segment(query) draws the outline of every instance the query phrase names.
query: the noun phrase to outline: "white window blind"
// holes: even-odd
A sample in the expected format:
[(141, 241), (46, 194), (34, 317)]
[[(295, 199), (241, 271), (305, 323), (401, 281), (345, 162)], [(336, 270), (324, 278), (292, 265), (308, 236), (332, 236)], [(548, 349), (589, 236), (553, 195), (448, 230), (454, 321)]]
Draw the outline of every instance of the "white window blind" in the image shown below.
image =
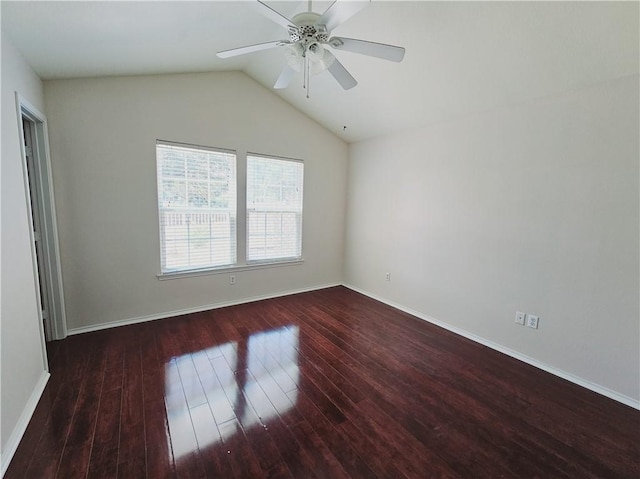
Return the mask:
[(204, 147), (175, 144), (158, 141), (156, 145), (159, 217), (161, 242), (161, 268), (163, 273), (225, 266), (236, 264), (236, 152), (211, 149)]
[(281, 159), (252, 155), (247, 157), (247, 262), (300, 259), (302, 255), (303, 172), (303, 161)]

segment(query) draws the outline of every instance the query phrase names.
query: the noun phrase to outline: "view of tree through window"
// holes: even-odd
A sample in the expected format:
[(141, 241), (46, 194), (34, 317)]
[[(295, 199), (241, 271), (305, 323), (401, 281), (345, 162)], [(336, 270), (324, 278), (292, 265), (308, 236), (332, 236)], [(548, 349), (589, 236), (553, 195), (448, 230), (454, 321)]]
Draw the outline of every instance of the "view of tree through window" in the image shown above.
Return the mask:
[(191, 146), (186, 146), (162, 142), (156, 142), (158, 185), (158, 195), (160, 223), (162, 272), (167, 272), (230, 265), (236, 263), (236, 153)]

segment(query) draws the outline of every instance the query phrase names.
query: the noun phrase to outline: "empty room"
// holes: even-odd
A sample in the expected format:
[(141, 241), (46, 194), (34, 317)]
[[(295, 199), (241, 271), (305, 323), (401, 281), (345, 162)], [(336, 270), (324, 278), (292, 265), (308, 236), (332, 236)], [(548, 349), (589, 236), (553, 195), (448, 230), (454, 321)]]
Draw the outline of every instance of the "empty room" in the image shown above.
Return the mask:
[(1, 0), (0, 339), (0, 478), (19, 478), (607, 478), (640, 478), (640, 2), (257, 1), (12, 1)]

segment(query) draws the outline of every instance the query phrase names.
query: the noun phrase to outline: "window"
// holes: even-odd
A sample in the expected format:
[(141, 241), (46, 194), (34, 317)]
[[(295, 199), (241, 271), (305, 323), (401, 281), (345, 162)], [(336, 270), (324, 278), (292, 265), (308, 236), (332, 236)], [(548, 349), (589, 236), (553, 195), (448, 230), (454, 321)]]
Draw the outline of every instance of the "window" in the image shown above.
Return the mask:
[(294, 260), (301, 259), (303, 195), (303, 165), (301, 161), (258, 156), (249, 154), (247, 160), (247, 262), (282, 260)]
[[(223, 271), (227, 269), (255, 269), (283, 263), (302, 262), (303, 175), (304, 165), (302, 161), (249, 154), (246, 158), (246, 183), (237, 179), (237, 160), (235, 151), (156, 140), (156, 149), (161, 268), (160, 279), (192, 275), (208, 274), (212, 270)], [(246, 209), (237, 213), (237, 197), (246, 196)], [(237, 220), (247, 225), (237, 231)], [(239, 259), (237, 245), (239, 240), (241, 245)]]
[(236, 154), (231, 151), (157, 141), (156, 148), (161, 254), (161, 269), (163, 273), (227, 266), (236, 264)]

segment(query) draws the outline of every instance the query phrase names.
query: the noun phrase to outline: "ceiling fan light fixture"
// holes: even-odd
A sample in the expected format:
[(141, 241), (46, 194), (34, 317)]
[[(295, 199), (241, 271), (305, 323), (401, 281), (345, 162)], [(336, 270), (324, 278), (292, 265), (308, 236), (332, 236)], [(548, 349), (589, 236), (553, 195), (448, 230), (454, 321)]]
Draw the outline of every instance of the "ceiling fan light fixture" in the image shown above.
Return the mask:
[(318, 42), (313, 42), (308, 45), (307, 50), (307, 55), (310, 61), (315, 62), (320, 61), (322, 58), (324, 53), (324, 49), (321, 44), (317, 43)]
[(285, 56), (287, 63), (291, 68), (297, 72), (302, 71), (303, 63), (303, 59), (304, 49), (300, 43), (294, 43), (296, 44), (287, 45), (286, 50)]
[(313, 54), (309, 53), (308, 56), (310, 63), (310, 73), (315, 75), (324, 71), (328, 69), (335, 60), (335, 56), (325, 48), (320, 45), (317, 46), (321, 47), (315, 52)]

